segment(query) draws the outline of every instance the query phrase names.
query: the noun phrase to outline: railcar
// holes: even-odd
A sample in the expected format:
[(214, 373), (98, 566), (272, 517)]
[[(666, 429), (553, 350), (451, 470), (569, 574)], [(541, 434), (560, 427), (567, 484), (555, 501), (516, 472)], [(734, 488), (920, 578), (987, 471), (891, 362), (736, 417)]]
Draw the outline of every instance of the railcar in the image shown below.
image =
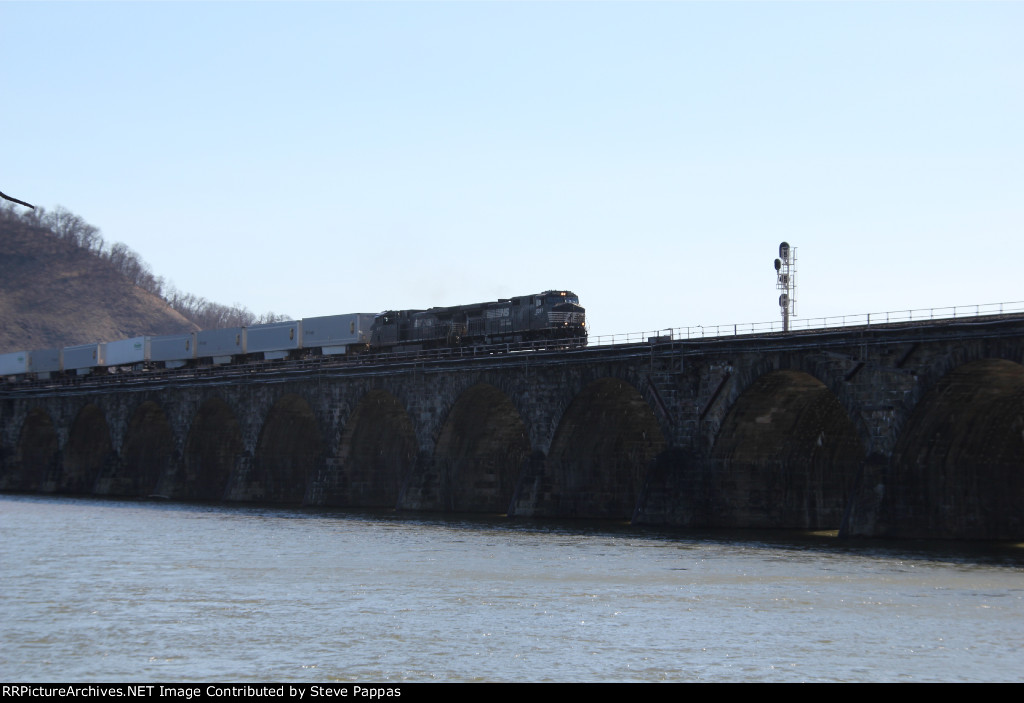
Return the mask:
[(0, 377), (5, 377), (9, 376), (16, 377), (28, 373), (29, 365), (29, 352), (25, 351), (13, 352), (0, 354)]
[(250, 326), (244, 329), (243, 335), (244, 345), (244, 353), (251, 358), (260, 358), (267, 360), (284, 359), (295, 355), (302, 345), (301, 321), (287, 321)]
[(28, 373), (38, 378), (49, 378), (52, 373), (59, 373), (62, 369), (62, 350), (58, 348), (49, 348), (51, 349), (37, 350), (28, 352), (29, 357), (28, 362)]
[(13, 352), (0, 354), (0, 380), (6, 379), (19, 380), (26, 378), (34, 378), (45, 379), (50, 378), (51, 373), (60, 373), (62, 369), (61, 362), (62, 350), (57, 348), (41, 350)]
[(305, 354), (312, 356), (325, 356), (351, 354), (365, 351), (369, 347), (371, 328), (375, 315), (371, 313), (352, 313), (348, 314), (305, 318), (301, 322), (302, 348)]
[(182, 334), (158, 336), (151, 338), (150, 345), (150, 355), (147, 360), (154, 366), (168, 368), (176, 368), (184, 366), (192, 362), (195, 357), (196, 333), (180, 333)]
[(220, 364), (228, 364), (239, 359), (245, 353), (244, 340), (245, 327), (236, 327), (207, 330), (202, 330), (196, 333), (195, 358), (207, 363)]
[(102, 344), (103, 350), (102, 357), (104, 365), (111, 367), (140, 367), (149, 361), (151, 357), (151, 345), (152, 337), (146, 336), (141, 336), (135, 338)]
[(78, 375), (85, 375), (90, 373), (94, 368), (105, 367), (103, 356), (104, 347), (98, 343), (78, 345), (63, 348), (61, 355), (61, 368), (66, 373), (73, 372)]

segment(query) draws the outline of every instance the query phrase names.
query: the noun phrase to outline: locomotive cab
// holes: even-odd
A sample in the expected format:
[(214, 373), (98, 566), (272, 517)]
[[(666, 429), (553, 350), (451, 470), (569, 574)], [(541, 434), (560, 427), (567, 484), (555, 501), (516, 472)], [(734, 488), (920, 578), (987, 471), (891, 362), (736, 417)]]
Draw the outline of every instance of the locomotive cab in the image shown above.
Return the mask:
[(370, 343), (372, 348), (384, 350), (409, 341), (415, 337), (412, 333), (413, 327), (411, 322), (418, 312), (422, 314), (423, 310), (404, 310), (400, 311), (387, 311), (376, 314), (371, 327)]
[(375, 316), (371, 328), (371, 346), (376, 348), (392, 346), (399, 341), (399, 317), (400, 313), (397, 311), (385, 311)]
[(565, 338), (586, 338), (585, 319), (585, 308), (580, 306), (578, 296), (570, 291), (547, 291), (535, 297), (535, 322), (539, 328), (548, 330), (552, 337)]

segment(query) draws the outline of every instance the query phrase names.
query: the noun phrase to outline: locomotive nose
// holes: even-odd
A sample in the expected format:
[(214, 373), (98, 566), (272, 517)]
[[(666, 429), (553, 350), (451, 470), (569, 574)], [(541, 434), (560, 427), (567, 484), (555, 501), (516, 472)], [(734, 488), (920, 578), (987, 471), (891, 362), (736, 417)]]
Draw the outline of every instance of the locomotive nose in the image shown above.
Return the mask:
[(552, 306), (549, 316), (549, 322), (552, 327), (582, 327), (585, 323), (585, 309), (577, 304), (567, 302), (557, 304)]

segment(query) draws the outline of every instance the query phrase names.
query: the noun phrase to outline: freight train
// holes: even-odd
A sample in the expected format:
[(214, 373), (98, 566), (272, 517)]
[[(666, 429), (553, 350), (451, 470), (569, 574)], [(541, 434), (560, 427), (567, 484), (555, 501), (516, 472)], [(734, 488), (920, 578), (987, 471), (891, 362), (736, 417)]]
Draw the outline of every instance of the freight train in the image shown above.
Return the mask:
[(498, 351), (505, 349), (585, 346), (587, 337), (585, 311), (574, 292), (552, 291), (483, 303), (450, 307), (346, 314), (165, 336), (142, 336), (119, 341), (71, 346), (62, 348), (0, 354), (0, 379), (45, 379), (62, 375), (78, 375), (241, 363), (250, 361), (329, 357), (483, 347)]

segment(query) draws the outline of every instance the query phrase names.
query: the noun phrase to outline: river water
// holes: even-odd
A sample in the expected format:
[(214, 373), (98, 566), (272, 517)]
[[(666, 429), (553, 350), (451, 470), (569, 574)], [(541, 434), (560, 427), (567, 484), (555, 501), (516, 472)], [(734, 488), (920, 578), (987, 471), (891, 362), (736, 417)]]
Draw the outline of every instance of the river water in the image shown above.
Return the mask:
[(7, 681), (298, 681), (1024, 681), (1024, 549), (1019, 545), (840, 541), (832, 536), (771, 532), (668, 532), (589, 522), (531, 522), (484, 518), (121, 501), (0, 495), (0, 679)]

